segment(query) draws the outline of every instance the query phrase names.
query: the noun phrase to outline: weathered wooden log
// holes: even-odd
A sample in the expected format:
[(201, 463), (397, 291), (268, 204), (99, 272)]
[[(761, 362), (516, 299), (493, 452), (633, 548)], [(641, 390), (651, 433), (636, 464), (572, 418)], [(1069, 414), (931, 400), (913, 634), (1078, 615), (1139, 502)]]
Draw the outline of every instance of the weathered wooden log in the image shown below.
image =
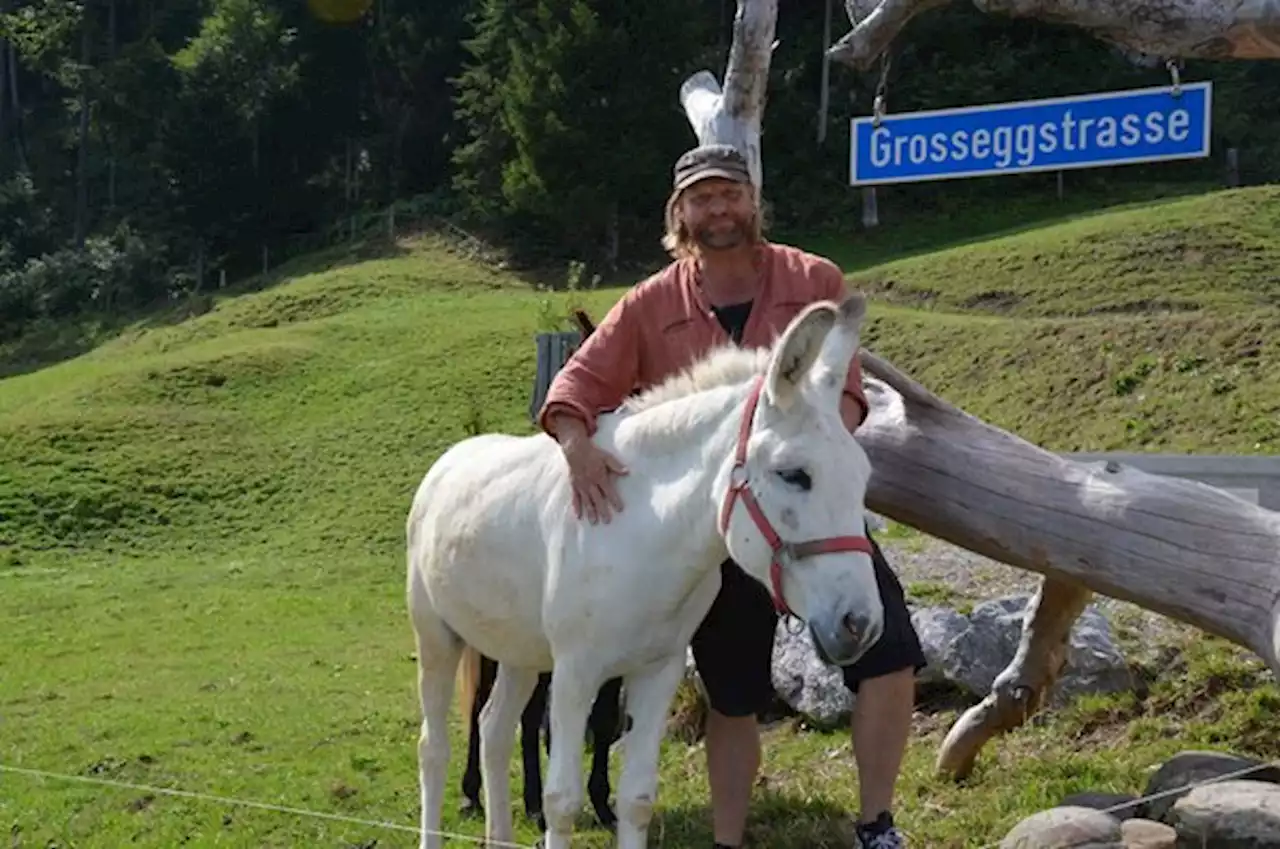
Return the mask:
[[(1131, 602), (1240, 644), (1259, 655), (1280, 676), (1280, 516), (1214, 487), (1185, 479), (1152, 475), (1129, 467), (1072, 462), (985, 422), (941, 399), (873, 353), (861, 352), (871, 412), (857, 433), (874, 466), (867, 504), (873, 511), (989, 558), (1045, 576), (1028, 607), (1020, 647), (1012, 663), (998, 676), (988, 697), (958, 720), (939, 750), (937, 769), (960, 777), (968, 772), (986, 741), (1025, 722), (1042, 704), (1062, 668), (1071, 628), (1094, 592)], [(761, 174), (760, 128), (777, 11), (776, 0), (738, 0), (733, 46), (723, 93), (708, 70), (694, 75), (681, 88), (680, 99), (699, 143), (729, 142), (744, 150), (754, 174)], [(937, 5), (939, 0), (881, 0), (871, 27), (905, 26), (902, 11)], [(1186, 0), (1129, 0), (1134, 9), (1154, 2), (1171, 11), (1207, 5)], [(1256, 21), (1262, 17), (1262, 0), (1222, 0), (1240, 15), (1247, 6)], [(1061, 0), (1060, 6), (1120, 8), (1124, 0)], [(1032, 3), (1008, 0), (1000, 8), (1031, 8)], [(1056, 4), (1045, 0), (1035, 6), (1047, 10)]]
[(1019, 653), (996, 680), (989, 697), (962, 717), (945, 740), (936, 763), (940, 770), (960, 777), (968, 772), (981, 746), (993, 736), (1023, 723), (1040, 705), (1060, 670), (1069, 631), (1093, 592), (1126, 601), (1192, 625), (1252, 650), (1280, 676), (1280, 515), (1209, 485), (1181, 478), (1152, 475), (1130, 467), (1071, 461), (978, 419), (932, 393), (871, 352), (861, 352), (871, 412), (857, 434), (874, 467), (867, 505), (875, 512), (992, 559), (1046, 576), (1040, 590), (1029, 604)]
[[(1102, 40), (1133, 51), (1166, 59), (1252, 60), (1280, 58), (1280, 5), (1273, 0), (972, 0), (980, 11), (1081, 27)], [(860, 69), (868, 68), (906, 26), (919, 14), (946, 4), (952, 0), (844, 0), (852, 29), (829, 49), (829, 57)]]

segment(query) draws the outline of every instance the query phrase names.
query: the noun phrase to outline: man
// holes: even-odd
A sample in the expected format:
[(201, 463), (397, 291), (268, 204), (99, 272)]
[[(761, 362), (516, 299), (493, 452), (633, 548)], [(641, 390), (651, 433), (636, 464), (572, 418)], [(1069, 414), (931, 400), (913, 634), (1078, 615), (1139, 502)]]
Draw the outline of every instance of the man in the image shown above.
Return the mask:
[[(617, 407), (629, 396), (684, 368), (711, 347), (729, 340), (748, 347), (768, 346), (802, 308), (818, 299), (843, 300), (846, 289), (840, 268), (828, 260), (763, 239), (760, 211), (745, 159), (730, 145), (709, 145), (686, 152), (675, 164), (673, 191), (666, 208), (664, 245), (675, 261), (625, 294), (555, 377), (539, 415), (539, 425), (560, 443), (569, 468), (575, 512), (593, 522), (610, 520), (612, 510), (623, 510), (612, 479), (627, 472), (621, 462), (592, 444), (597, 414)], [(771, 659), (777, 616), (767, 591), (729, 560), (722, 565), (723, 586), (692, 641), (692, 653), (710, 700), (706, 744), (716, 848), (730, 849), (742, 843), (751, 792), (762, 754), (756, 717), (772, 698)], [(843, 670), (845, 682), (857, 696), (851, 729), (860, 785), (859, 840), (865, 849), (892, 849), (907, 845), (891, 814), (894, 787), (910, 730), (914, 703), (914, 674), (926, 664), (898, 581), (873, 543), (875, 568), (885, 608), (885, 634), (861, 660)], [(852, 432), (864, 419), (868, 410), (855, 358), (841, 404), (845, 424)]]

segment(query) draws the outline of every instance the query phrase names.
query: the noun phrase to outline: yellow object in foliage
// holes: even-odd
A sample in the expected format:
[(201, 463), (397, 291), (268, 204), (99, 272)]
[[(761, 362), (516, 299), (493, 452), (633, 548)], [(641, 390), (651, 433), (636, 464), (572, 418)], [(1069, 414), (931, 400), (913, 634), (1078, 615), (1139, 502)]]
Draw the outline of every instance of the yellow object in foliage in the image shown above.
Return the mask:
[(360, 19), (370, 8), (372, 0), (308, 0), (308, 5), (312, 13), (318, 18), (328, 23), (352, 23)]

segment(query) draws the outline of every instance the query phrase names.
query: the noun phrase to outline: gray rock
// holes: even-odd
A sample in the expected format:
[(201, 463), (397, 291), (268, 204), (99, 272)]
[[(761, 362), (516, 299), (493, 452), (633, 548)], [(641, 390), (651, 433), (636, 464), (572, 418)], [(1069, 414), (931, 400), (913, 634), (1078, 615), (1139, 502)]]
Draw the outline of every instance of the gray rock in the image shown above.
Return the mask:
[(1076, 807), (1085, 807), (1103, 811), (1117, 819), (1123, 821), (1138, 816), (1141, 805), (1135, 795), (1090, 791), (1086, 791), (1069, 795), (1060, 801), (1059, 806)]
[[(920, 684), (955, 684), (978, 696), (986, 696), (997, 677), (1014, 658), (1021, 635), (1023, 611), (1030, 596), (1024, 593), (978, 604), (968, 618), (951, 608), (938, 606), (922, 607), (912, 611), (912, 621), (919, 635), (928, 664), (920, 676)], [(819, 660), (807, 630), (792, 636), (785, 621), (779, 621), (772, 660), (772, 682), (781, 702), (819, 727), (833, 727), (847, 722), (855, 699), (845, 688), (839, 669)], [(1125, 659), (1112, 641), (1107, 620), (1095, 610), (1087, 609), (1075, 625), (1067, 660), (1055, 692), (1049, 696), (1050, 707), (1080, 693), (1121, 691), (1133, 685)]]
[(1121, 823), (1113, 817), (1090, 808), (1070, 806), (1054, 808), (1039, 812), (1020, 821), (999, 844), (999, 849), (1125, 849), (1122, 839)]
[[(978, 604), (967, 617), (950, 608), (937, 606), (919, 608), (913, 612), (912, 619), (929, 664), (920, 679), (922, 683), (948, 682), (959, 685), (977, 696), (985, 696), (1000, 673), (1012, 662), (1020, 642), (1024, 610), (1030, 596), (1022, 593)], [(1132, 688), (1134, 683), (1125, 659), (1113, 641), (1107, 619), (1090, 607), (1082, 615), (1073, 628), (1069, 653), (1057, 686), (1049, 701), (1050, 705), (1059, 705), (1071, 697), (1085, 692), (1117, 692)]]
[[(1086, 693), (1111, 693), (1131, 690), (1135, 683), (1125, 658), (1114, 642), (1108, 620), (1093, 606), (1089, 606), (1073, 625), (1067, 658), (1055, 689), (1048, 700), (1049, 706), (1059, 706), (1075, 696)], [(1025, 608), (1031, 595), (1013, 595), (977, 604), (968, 618), (976, 635), (971, 639), (972, 645), (966, 652), (971, 664), (963, 683), (979, 695), (985, 695), (998, 674), (1013, 660), (1020, 640)]]
[(950, 607), (933, 606), (916, 609), (912, 614), (912, 621), (921, 643), (928, 664), (920, 674), (918, 679), (921, 684), (937, 684), (955, 682), (963, 671), (963, 653), (953, 648), (953, 644), (970, 630), (969, 619)]
[(1150, 820), (1138, 818), (1130, 818), (1121, 823), (1121, 831), (1125, 849), (1177, 849), (1177, 832), (1170, 826)]
[(1167, 794), (1147, 802), (1142, 815), (1149, 819), (1160, 821), (1168, 821), (1166, 815), (1179, 799), (1187, 794), (1190, 786), (1255, 767), (1259, 769), (1239, 777), (1259, 781), (1280, 783), (1280, 770), (1256, 759), (1215, 751), (1186, 750), (1165, 761), (1150, 778), (1143, 793), (1144, 797)]
[(819, 658), (807, 627), (794, 635), (789, 632), (787, 620), (780, 620), (776, 629), (772, 663), (772, 681), (778, 696), (793, 710), (818, 727), (831, 728), (848, 723), (854, 703), (854, 696), (845, 685), (839, 668), (825, 663)]
[(1280, 846), (1280, 786), (1265, 781), (1228, 780), (1197, 787), (1178, 800), (1169, 814), (1170, 823), (1178, 833), (1177, 849), (1271, 849)]

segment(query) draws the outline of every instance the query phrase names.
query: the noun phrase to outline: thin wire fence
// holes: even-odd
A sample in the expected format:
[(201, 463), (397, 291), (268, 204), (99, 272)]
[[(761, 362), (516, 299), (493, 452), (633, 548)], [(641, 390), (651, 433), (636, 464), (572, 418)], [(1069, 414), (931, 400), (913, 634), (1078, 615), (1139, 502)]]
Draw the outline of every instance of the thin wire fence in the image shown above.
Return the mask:
[[(1280, 768), (1280, 760), (1268, 763), (1261, 763), (1210, 778), (1191, 782), (1177, 787), (1128, 800), (1109, 807), (1098, 809), (1101, 813), (1112, 814), (1135, 807), (1143, 803), (1170, 797), (1196, 788), (1237, 778), (1269, 768)], [(984, 845), (981, 849), (999, 849), (1000, 841)]]
[[(366, 819), (288, 806), (170, 788), (146, 785), (101, 778), (71, 775), (0, 764), (0, 773), (8, 773), (43, 779), (82, 783), (252, 808), (303, 817), (329, 820), (370, 827), (416, 834), (421, 834), (420, 828), (391, 822)], [(1280, 768), (1280, 760), (1254, 765), (1217, 776), (1196, 781), (1099, 809), (1101, 813), (1112, 814), (1135, 807), (1140, 804), (1180, 794), (1200, 787), (1238, 778), (1269, 768)], [(444, 838), (474, 843), (480, 845), (486, 842), (484, 838), (454, 832), (436, 831), (432, 832)], [(537, 844), (524, 844), (509, 842), (495, 842), (488, 845), (510, 849), (537, 849)], [(998, 849), (1000, 841), (984, 845), (981, 849)]]
[[(372, 820), (288, 806), (170, 788), (93, 777), (79, 776), (5, 765), (0, 765), (0, 773), (8, 773), (49, 780), (81, 783), (191, 799), (252, 808), (303, 817), (322, 819), (375, 828), (411, 833), (421, 835), (420, 828), (386, 821)], [(486, 844), (485, 838), (453, 832), (434, 831), (432, 833), (447, 839), (470, 842), (480, 845)], [(537, 849), (534, 845), (498, 841), (487, 843), (490, 846), (512, 849)]]

